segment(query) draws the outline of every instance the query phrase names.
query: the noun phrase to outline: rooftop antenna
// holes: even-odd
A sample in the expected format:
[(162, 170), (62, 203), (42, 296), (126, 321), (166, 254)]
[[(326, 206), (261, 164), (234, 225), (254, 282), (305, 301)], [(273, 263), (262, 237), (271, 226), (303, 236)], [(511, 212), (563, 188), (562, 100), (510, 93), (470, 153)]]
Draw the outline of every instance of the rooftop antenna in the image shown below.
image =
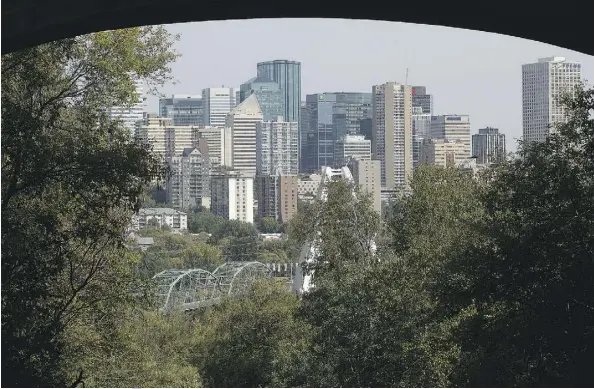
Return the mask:
[(405, 83), (406, 86), (408, 86), (408, 82), (409, 68), (406, 68)]

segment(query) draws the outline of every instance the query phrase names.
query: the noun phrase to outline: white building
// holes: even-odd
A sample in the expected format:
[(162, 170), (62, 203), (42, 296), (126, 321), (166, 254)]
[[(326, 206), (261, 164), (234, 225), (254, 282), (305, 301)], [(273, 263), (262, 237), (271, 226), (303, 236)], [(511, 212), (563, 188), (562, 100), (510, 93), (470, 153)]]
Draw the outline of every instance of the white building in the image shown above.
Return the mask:
[(284, 122), (282, 117), (279, 117), (274, 121), (263, 122), (257, 123), (256, 132), (256, 148), (257, 170), (257, 175), (275, 175), (279, 168), (284, 175), (298, 175), (299, 165), (298, 155), (299, 151), (299, 143), (298, 122)]
[(540, 58), (536, 63), (522, 65), (522, 99), (523, 121), (523, 142), (543, 142), (549, 134), (549, 126), (557, 122), (564, 122), (567, 118), (560, 100), (561, 96), (565, 91), (573, 95), (575, 88), (581, 81), (581, 63), (568, 61), (563, 57)]
[(167, 200), (174, 208), (189, 210), (195, 207), (207, 205), (203, 201), (209, 202), (210, 192), (210, 161), (208, 157), (208, 150), (201, 151), (197, 148), (188, 148), (183, 151), (182, 155), (167, 158), (167, 163), (171, 169), (171, 174), (167, 180), (167, 188), (166, 192)]
[(347, 134), (335, 142), (334, 151), (334, 162), (335, 166), (343, 166), (351, 159), (364, 160), (366, 161), (371, 160), (372, 153), (371, 152), (371, 140), (367, 140), (364, 135), (355, 135)]
[(108, 114), (112, 120), (120, 120), (125, 127), (130, 131), (130, 135), (134, 137), (137, 123), (143, 120), (143, 116), (145, 107), (145, 98), (143, 94), (144, 87), (143, 83), (139, 78), (134, 81), (137, 97), (136, 102), (129, 106), (115, 106), (108, 108)]
[(382, 186), (391, 189), (408, 186), (412, 177), (413, 165), (412, 93), (411, 86), (389, 82), (384, 84), (373, 86), (372, 91), (372, 151), (374, 158), (381, 162), (381, 176)]
[(470, 124), (469, 115), (459, 115), (455, 114), (453, 115), (445, 115), (433, 116), (431, 122), (431, 139), (441, 139), (449, 141), (459, 140), (464, 146), (464, 158), (469, 158), (471, 155), (471, 145)]
[(253, 223), (254, 219), (254, 180), (253, 176), (233, 171), (229, 171), (222, 174), (211, 176), (211, 213), (222, 216), (228, 220), (239, 220), (244, 222)]
[[(255, 95), (250, 95), (227, 115), (226, 123), (226, 127), (230, 129), (232, 145), (231, 150), (232, 157), (230, 162), (233, 170), (255, 176), (257, 163), (256, 152), (256, 130), (257, 124), (262, 122), (263, 115)], [(226, 165), (228, 166), (228, 159)]]
[(236, 107), (236, 88), (223, 88), (207, 88), (202, 91), (203, 119), (206, 126), (224, 127), (225, 126), (227, 114)]
[(171, 208), (143, 208), (139, 210), (138, 214), (133, 216), (132, 223), (132, 229), (136, 231), (147, 227), (152, 224), (160, 228), (165, 225), (169, 226), (173, 230), (178, 231), (187, 230), (187, 214), (184, 212), (175, 210)]

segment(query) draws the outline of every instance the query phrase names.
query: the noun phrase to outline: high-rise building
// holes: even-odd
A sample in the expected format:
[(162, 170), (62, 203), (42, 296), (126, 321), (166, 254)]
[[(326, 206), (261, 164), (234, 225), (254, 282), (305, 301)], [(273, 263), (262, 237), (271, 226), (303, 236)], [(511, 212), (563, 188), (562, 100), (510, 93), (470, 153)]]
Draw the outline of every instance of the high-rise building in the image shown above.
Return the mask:
[(365, 160), (371, 160), (371, 140), (367, 140), (363, 135), (345, 135), (335, 143), (334, 150), (334, 166), (343, 166), (347, 164), (350, 159)]
[(306, 107), (308, 120), (303, 137), (306, 139), (302, 149), (303, 171), (308, 172), (314, 172), (325, 166), (334, 166), (334, 143), (348, 134), (358, 134), (361, 127), (361, 120), (367, 118), (371, 115), (371, 93), (341, 92), (339, 93), (325, 93), (306, 95)]
[(364, 135), (365, 139), (372, 140), (372, 119), (370, 116), (369, 118), (365, 118), (360, 120), (359, 125), (359, 134)]
[(497, 128), (486, 127), (488, 128), (480, 129), (479, 130), (478, 134), (472, 135), (472, 156), (476, 158), (477, 164), (488, 164), (502, 162), (506, 159), (506, 152), (505, 135), (499, 132)]
[(295, 122), (285, 122), (282, 117), (278, 117), (273, 121), (268, 121), (257, 123), (256, 128), (256, 156), (257, 168), (256, 170), (258, 175), (273, 175), (279, 170), (286, 175), (294, 175), (298, 174), (299, 167), (298, 154), (298, 124)]
[(421, 110), (421, 114), (428, 114), (433, 115), (433, 97), (431, 94), (427, 94), (425, 86), (412, 86), (411, 90), (412, 96), (412, 101), (413, 109), (418, 106)]
[(465, 143), (457, 139), (432, 139), (424, 142), (421, 148), (420, 159), (420, 164), (438, 165), (444, 167), (458, 167), (468, 159), (467, 149)]
[(370, 195), (373, 202), (373, 209), (381, 216), (381, 163), (377, 160), (369, 160), (351, 159), (348, 165), (349, 169), (353, 175), (354, 183), (359, 186), (363, 193), (366, 193)]
[(581, 83), (581, 63), (568, 61), (563, 57), (540, 58), (537, 63), (526, 64), (522, 65), (523, 137), (523, 142), (541, 142), (547, 139), (550, 132), (550, 126), (558, 122), (563, 122), (567, 120), (566, 114), (560, 99), (563, 93), (575, 94), (575, 87)]
[(257, 162), (256, 151), (256, 128), (258, 124), (262, 122), (262, 113), (256, 96), (252, 94), (230, 112), (227, 116), (226, 123), (226, 127), (230, 129), (231, 135), (231, 164), (234, 170), (254, 176), (256, 173)]
[(273, 218), (281, 223), (285, 223), (289, 221), (297, 211), (298, 191), (297, 183), (299, 178), (295, 175), (284, 175), (279, 170), (275, 175), (257, 176), (258, 184), (258, 216), (261, 218), (268, 217)]
[(217, 169), (219, 166), (224, 165), (225, 147), (225, 140), (224, 135), (225, 129), (221, 127), (212, 127), (208, 126), (202, 127), (202, 126), (194, 129), (197, 140), (206, 140), (208, 147), (209, 157), (212, 169)]
[(211, 213), (221, 216), (228, 220), (238, 220), (249, 223), (253, 223), (254, 209), (254, 180), (253, 176), (233, 171), (226, 171), (219, 174), (211, 175)]
[(469, 158), (471, 155), (471, 145), (470, 124), (469, 115), (440, 115), (438, 116), (433, 116), (431, 122), (431, 139), (458, 140), (464, 144), (465, 155), (464, 158)]
[(305, 101), (301, 101), (300, 111), (299, 132), (299, 171), (302, 172), (306, 171), (306, 154), (308, 126), (310, 121), (309, 116), (309, 111)]
[(164, 117), (173, 118), (173, 125), (180, 126), (198, 126), (203, 124), (203, 107), (201, 95), (191, 95), (175, 94), (168, 98), (163, 98), (159, 99), (159, 116)]
[(432, 115), (429, 113), (423, 113), (423, 108), (419, 106), (415, 107), (413, 105), (413, 112), (412, 116), (413, 126), (413, 168), (417, 167), (419, 163), (420, 153), (420, 149), (422, 145), (425, 141), (429, 140), (431, 136), (431, 123)]
[(210, 163), (207, 150), (204, 154), (198, 148), (186, 148), (181, 155), (167, 158), (167, 163), (171, 170), (171, 173), (167, 180), (167, 201), (176, 209), (184, 209), (188, 210), (197, 206), (204, 206), (203, 199), (210, 198)]
[(113, 106), (107, 109), (107, 113), (112, 120), (119, 120), (126, 129), (129, 130), (131, 136), (134, 136), (137, 124), (143, 121), (145, 105), (145, 98), (143, 94), (143, 90), (144, 88), (142, 80), (138, 79), (134, 79), (134, 84), (137, 97), (134, 103), (128, 106)]
[(263, 114), (263, 120), (266, 121), (276, 120), (277, 117), (284, 115), (284, 95), (278, 83), (269, 79), (262, 77), (255, 77), (240, 86), (240, 102), (243, 102), (246, 98), (252, 94), (255, 94)]
[(223, 127), (225, 126), (227, 114), (236, 107), (236, 88), (207, 88), (202, 91), (203, 117), (203, 124), (207, 126)]
[(274, 81), (279, 85), (283, 93), (284, 119), (289, 122), (299, 122), (300, 117), (301, 95), (301, 63), (296, 61), (282, 60), (274, 60), (272, 61), (261, 62), (257, 64), (257, 76)]
[(375, 158), (381, 162), (381, 180), (382, 186), (391, 189), (404, 188), (408, 186), (412, 178), (413, 162), (412, 95), (411, 87), (393, 82), (388, 82), (384, 84), (373, 86), (372, 131), (372, 152)]
[(136, 138), (145, 142), (152, 144), (153, 148), (153, 152), (158, 154), (163, 158), (173, 157), (182, 153), (185, 148), (193, 147), (195, 143), (195, 129), (191, 126), (174, 126), (171, 118), (164, 118), (148, 114), (142, 122), (138, 123), (136, 129)]

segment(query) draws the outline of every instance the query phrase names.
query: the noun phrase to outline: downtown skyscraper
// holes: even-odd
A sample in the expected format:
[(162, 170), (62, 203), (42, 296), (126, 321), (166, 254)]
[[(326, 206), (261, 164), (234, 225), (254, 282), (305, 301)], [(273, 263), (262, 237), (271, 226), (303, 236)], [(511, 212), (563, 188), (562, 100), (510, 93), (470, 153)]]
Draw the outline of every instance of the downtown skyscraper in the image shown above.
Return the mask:
[(412, 91), (410, 86), (392, 82), (388, 82), (384, 84), (372, 86), (372, 152), (375, 158), (379, 160), (381, 165), (381, 186), (388, 189), (406, 188), (409, 184), (412, 177), (413, 167)]
[(134, 81), (135, 90), (137, 95), (135, 102), (128, 106), (113, 106), (108, 108), (107, 112), (111, 120), (119, 120), (125, 128), (129, 131), (131, 136), (135, 136), (136, 126), (143, 121), (144, 117), (145, 102), (145, 98), (143, 94), (144, 90), (144, 86), (143, 81), (137, 78)]
[(301, 97), (301, 63), (296, 61), (284, 60), (276, 60), (272, 61), (261, 62), (257, 64), (257, 76), (274, 81), (279, 85), (283, 93), (284, 105), (284, 110), (283, 119), (289, 122), (299, 122)]
[(175, 94), (168, 98), (163, 98), (159, 99), (159, 115), (162, 117), (172, 118), (174, 126), (184, 126), (188, 125), (195, 126), (203, 125), (203, 110), (202, 95), (189, 95)]
[(567, 120), (564, 108), (561, 103), (561, 95), (566, 92), (573, 94), (576, 87), (581, 81), (581, 67), (580, 63), (567, 61), (564, 57), (549, 57), (540, 59), (535, 63), (522, 65), (522, 101), (523, 123), (523, 142), (544, 142), (550, 133), (550, 126), (558, 122), (563, 122)]
[(276, 120), (280, 116), (284, 116), (285, 112), (284, 107), (284, 94), (277, 82), (264, 77), (256, 77), (249, 80), (240, 86), (240, 103), (252, 94), (255, 94), (263, 114), (263, 120), (266, 121)]
[(236, 88), (207, 88), (202, 91), (203, 117), (203, 124), (207, 126), (225, 127), (225, 125), (227, 114), (236, 107)]
[(505, 135), (499, 132), (497, 128), (486, 127), (488, 128), (480, 129), (479, 130), (478, 134), (472, 135), (472, 156), (476, 158), (476, 164), (486, 164), (502, 162), (506, 159), (506, 150)]
[(347, 135), (355, 135), (359, 134), (362, 120), (371, 116), (372, 97), (371, 93), (351, 92), (337, 92), (335, 93), (323, 93), (307, 95), (305, 109), (307, 121), (302, 128), (305, 132), (302, 139), (301, 166), (302, 171), (312, 173), (324, 166), (334, 166), (334, 150), (335, 144)]

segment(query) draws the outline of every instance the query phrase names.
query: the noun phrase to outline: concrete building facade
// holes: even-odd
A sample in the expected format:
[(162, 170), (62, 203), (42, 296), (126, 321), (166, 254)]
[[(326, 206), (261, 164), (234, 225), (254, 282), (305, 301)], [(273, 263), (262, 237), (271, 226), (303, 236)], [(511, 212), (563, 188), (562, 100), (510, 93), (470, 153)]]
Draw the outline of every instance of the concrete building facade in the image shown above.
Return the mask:
[(422, 164), (436, 165), (444, 167), (457, 167), (468, 159), (468, 154), (466, 144), (458, 139), (449, 140), (436, 138), (425, 142), (421, 147), (420, 162)]
[(268, 217), (273, 218), (281, 223), (286, 223), (294, 216), (297, 211), (298, 191), (298, 175), (282, 175), (279, 170), (278, 174), (257, 177), (259, 190), (258, 193), (258, 216), (261, 218)]
[(159, 115), (162, 117), (167, 117), (172, 119), (175, 126), (198, 126), (203, 125), (204, 121), (203, 114), (203, 103), (201, 95), (175, 94), (168, 98), (163, 98), (159, 99)]
[(238, 220), (249, 223), (254, 223), (254, 177), (246, 174), (235, 171), (225, 171), (211, 176), (211, 213), (221, 216), (228, 220)]
[(227, 115), (236, 107), (236, 88), (223, 88), (207, 88), (202, 91), (203, 117), (203, 124), (206, 126), (225, 127)]
[(167, 158), (167, 163), (171, 170), (171, 174), (167, 180), (167, 188), (166, 193), (167, 201), (176, 209), (180, 209), (189, 210), (198, 206), (205, 206), (209, 202), (210, 194), (210, 181), (211, 167), (206, 143), (203, 143), (203, 153), (197, 148), (188, 148), (183, 151), (182, 155)]
[(159, 228), (166, 225), (173, 230), (178, 231), (187, 230), (187, 214), (184, 212), (170, 208), (141, 208), (137, 214), (132, 217), (132, 230), (136, 231), (154, 225)]
[[(252, 94), (230, 112), (227, 116), (226, 126), (230, 131), (225, 137), (225, 143), (228, 143), (230, 136), (231, 146), (231, 156), (230, 160), (225, 156), (226, 166), (232, 166), (234, 170), (255, 176), (257, 168), (256, 139), (256, 130), (258, 123), (262, 123), (262, 112), (258, 102), (256, 96)], [(230, 161), (231, 165), (227, 165)]]
[(367, 160), (371, 160), (372, 153), (371, 152), (371, 140), (367, 140), (364, 135), (347, 135), (336, 141), (334, 148), (334, 166), (343, 166), (347, 164), (350, 159)]
[(470, 123), (469, 115), (459, 115), (455, 114), (453, 115), (445, 115), (433, 116), (431, 122), (431, 139), (442, 139), (451, 141), (458, 140), (464, 144), (465, 159), (471, 157), (471, 146)]
[(487, 127), (479, 130), (478, 134), (472, 135), (472, 156), (476, 158), (476, 163), (480, 165), (486, 165), (505, 161), (506, 157), (506, 150), (505, 135), (496, 128)]
[(373, 203), (373, 209), (381, 216), (381, 166), (380, 161), (374, 160), (364, 160), (354, 159), (349, 162), (348, 167), (352, 173), (355, 185), (358, 185), (363, 192), (370, 195)]
[(280, 168), (281, 174), (294, 175), (298, 174), (299, 168), (298, 152), (299, 146), (299, 131), (297, 122), (285, 122), (282, 117), (278, 117), (274, 120), (257, 123), (256, 130), (256, 151), (257, 175), (274, 175)]
[(536, 63), (522, 65), (522, 102), (523, 124), (523, 142), (540, 142), (545, 141), (551, 130), (550, 126), (567, 120), (566, 112), (561, 102), (561, 97), (565, 92), (574, 95), (575, 89), (581, 82), (581, 64), (577, 62), (571, 62), (562, 57), (540, 58)]
[(399, 84), (394, 82), (388, 82), (384, 84), (373, 86), (372, 129), (372, 151), (374, 158), (381, 162), (381, 178), (382, 186), (391, 189), (407, 187), (412, 179), (413, 165), (413, 140), (412, 107), (412, 95), (411, 86)]

